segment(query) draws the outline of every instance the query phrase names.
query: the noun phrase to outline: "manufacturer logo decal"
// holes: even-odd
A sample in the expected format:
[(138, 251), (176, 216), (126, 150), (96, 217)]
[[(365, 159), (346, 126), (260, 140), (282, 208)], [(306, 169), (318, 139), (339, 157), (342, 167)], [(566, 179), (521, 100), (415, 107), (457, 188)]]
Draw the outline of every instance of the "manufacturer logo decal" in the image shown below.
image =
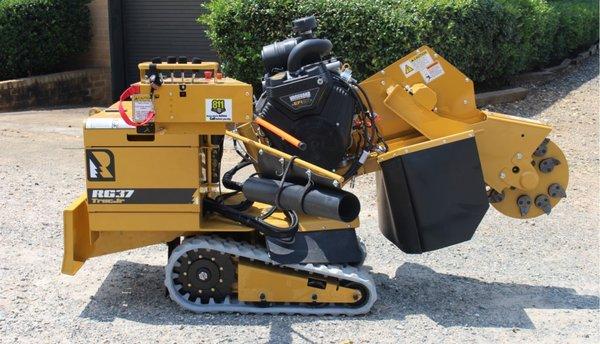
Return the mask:
[(125, 188), (123, 189), (87, 189), (88, 202), (91, 204), (103, 204), (107, 205), (114, 204), (197, 204), (195, 196), (197, 189), (193, 188)]
[(313, 88), (306, 91), (290, 94), (279, 98), (285, 104), (292, 110), (297, 110), (309, 107), (313, 105), (321, 89), (317, 88)]
[(110, 150), (102, 149), (87, 149), (86, 154), (87, 179), (90, 181), (115, 181), (115, 168), (114, 155)]
[(296, 102), (301, 100), (306, 99), (311, 97), (311, 92), (309, 91), (305, 91), (307, 92), (304, 92), (292, 95), (289, 98), (290, 102)]
[(90, 194), (90, 198), (89, 196), (90, 203), (100, 203), (113, 204), (126, 203), (126, 200), (130, 198), (134, 195), (135, 190), (129, 189), (93, 189), (88, 191)]

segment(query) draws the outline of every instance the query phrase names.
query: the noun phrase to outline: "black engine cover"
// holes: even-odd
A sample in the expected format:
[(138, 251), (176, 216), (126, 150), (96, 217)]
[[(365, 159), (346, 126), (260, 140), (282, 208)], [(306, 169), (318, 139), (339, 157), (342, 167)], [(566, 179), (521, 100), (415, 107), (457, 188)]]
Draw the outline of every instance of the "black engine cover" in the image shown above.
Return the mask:
[(307, 147), (304, 151), (298, 149), (269, 132), (264, 131), (272, 146), (277, 149), (330, 170), (338, 168), (350, 143), (351, 137), (350, 133), (355, 112), (356, 100), (349, 92), (342, 81), (333, 78), (331, 72), (327, 70), (323, 63), (319, 63), (304, 67), (305, 72), (302, 76), (288, 79), (286, 74), (282, 73), (265, 78), (264, 93), (257, 105), (257, 110), (266, 120), (302, 141), (306, 143)]

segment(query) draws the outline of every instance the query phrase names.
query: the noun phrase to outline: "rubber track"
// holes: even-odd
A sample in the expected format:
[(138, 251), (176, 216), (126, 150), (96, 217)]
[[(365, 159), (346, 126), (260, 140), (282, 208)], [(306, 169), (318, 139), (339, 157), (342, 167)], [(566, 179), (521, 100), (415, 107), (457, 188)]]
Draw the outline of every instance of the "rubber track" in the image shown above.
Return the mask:
[[(322, 315), (344, 315), (353, 316), (367, 313), (375, 302), (377, 297), (374, 281), (368, 271), (363, 267), (330, 265), (297, 264), (283, 265), (277, 264), (270, 259), (265, 249), (243, 242), (234, 241), (214, 236), (199, 236), (184, 240), (173, 252), (165, 269), (165, 285), (169, 292), (171, 299), (185, 309), (198, 313), (208, 313), (225, 312), (238, 313), (279, 314)], [(268, 265), (287, 267), (299, 271), (356, 283), (361, 285), (369, 292), (367, 301), (359, 307), (355, 307), (332, 304), (317, 308), (295, 304), (279, 304), (267, 307), (263, 307), (237, 300), (237, 298), (229, 296), (221, 303), (217, 303), (212, 299), (206, 304), (202, 304), (199, 298), (194, 302), (189, 301), (189, 294), (181, 295), (178, 291), (182, 286), (176, 286), (174, 280), (177, 276), (172, 270), (178, 264), (177, 260), (187, 252), (198, 249), (205, 249), (248, 259), (252, 261), (258, 261)]]

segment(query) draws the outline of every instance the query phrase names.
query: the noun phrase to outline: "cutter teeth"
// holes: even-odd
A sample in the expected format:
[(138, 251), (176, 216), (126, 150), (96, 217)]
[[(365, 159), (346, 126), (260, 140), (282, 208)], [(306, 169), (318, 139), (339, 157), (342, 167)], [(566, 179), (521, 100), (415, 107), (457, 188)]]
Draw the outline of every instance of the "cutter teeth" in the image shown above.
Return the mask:
[(563, 187), (560, 184), (556, 183), (552, 183), (548, 188), (548, 193), (551, 197), (556, 198), (565, 198), (567, 197), (566, 192)]
[(547, 144), (551, 141), (547, 138), (546, 137), (543, 141), (534, 152), (534, 156), (540, 157), (544, 156), (547, 152), (548, 148), (547, 149)]
[(517, 204), (519, 208), (521, 216), (523, 217), (527, 215), (530, 209), (532, 203), (531, 198), (527, 195), (521, 195), (517, 200)]
[(498, 191), (492, 189), (489, 194), (488, 197), (489, 202), (492, 203), (496, 203), (500, 202), (504, 200), (505, 196), (504, 192), (499, 193)]
[(544, 213), (548, 215), (551, 213), (552, 207), (550, 203), (550, 201), (547, 195), (541, 194), (537, 196), (536, 195), (535, 203), (536, 207), (537, 207), (544, 211)]
[(553, 171), (554, 167), (561, 164), (562, 163), (558, 160), (554, 158), (548, 158), (541, 160), (539, 164), (539, 170), (543, 173), (549, 173)]

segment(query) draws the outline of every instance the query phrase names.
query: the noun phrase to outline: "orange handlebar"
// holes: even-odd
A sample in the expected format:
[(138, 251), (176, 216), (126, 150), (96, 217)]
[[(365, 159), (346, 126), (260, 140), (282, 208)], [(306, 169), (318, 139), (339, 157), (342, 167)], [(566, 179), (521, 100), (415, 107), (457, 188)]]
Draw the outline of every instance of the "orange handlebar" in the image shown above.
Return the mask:
[(285, 141), (289, 143), (295, 147), (303, 151), (307, 149), (306, 143), (299, 140), (276, 126), (265, 120), (259, 117), (254, 120), (257, 124), (266, 129), (272, 133), (280, 137)]

